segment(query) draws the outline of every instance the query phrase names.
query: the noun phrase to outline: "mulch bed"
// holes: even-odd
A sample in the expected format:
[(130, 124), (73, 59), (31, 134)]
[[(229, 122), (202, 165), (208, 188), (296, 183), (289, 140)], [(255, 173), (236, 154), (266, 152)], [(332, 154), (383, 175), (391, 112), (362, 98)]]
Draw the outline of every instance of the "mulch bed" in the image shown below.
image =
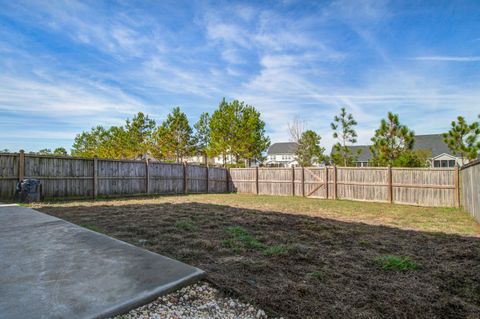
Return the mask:
[[(227, 293), (257, 305), (271, 315), (289, 318), (480, 318), (480, 239), (440, 233), (429, 233), (356, 223), (350, 223), (316, 217), (244, 209), (210, 204), (194, 203), (159, 204), (111, 206), (107, 203), (103, 206), (44, 207), (39, 210), (53, 215), (198, 267), (208, 272), (208, 280)], [(389, 255), (407, 257), (418, 266), (416, 270), (387, 270), (382, 268), (378, 258)]]

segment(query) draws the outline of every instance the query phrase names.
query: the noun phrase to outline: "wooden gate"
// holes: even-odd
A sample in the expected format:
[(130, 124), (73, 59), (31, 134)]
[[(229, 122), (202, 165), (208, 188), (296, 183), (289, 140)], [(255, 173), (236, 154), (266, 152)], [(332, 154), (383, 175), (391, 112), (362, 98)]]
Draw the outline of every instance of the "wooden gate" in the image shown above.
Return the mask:
[(327, 167), (323, 168), (318, 168), (310, 167), (308, 168), (304, 168), (304, 189), (305, 189), (304, 193), (306, 197), (319, 198), (328, 198), (328, 178), (329, 170)]

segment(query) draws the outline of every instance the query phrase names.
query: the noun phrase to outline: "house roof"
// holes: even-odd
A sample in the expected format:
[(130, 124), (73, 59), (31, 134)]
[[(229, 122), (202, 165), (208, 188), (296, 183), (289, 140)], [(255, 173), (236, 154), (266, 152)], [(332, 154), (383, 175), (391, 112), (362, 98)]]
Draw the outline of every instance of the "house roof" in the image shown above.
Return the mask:
[(369, 145), (358, 145), (354, 146), (351, 146), (352, 154), (359, 154), (357, 158), (357, 161), (362, 162), (367, 162), (371, 159), (372, 155), (370, 150)]
[[(442, 154), (446, 154), (450, 155), (455, 156), (451, 151), (443, 140), (442, 134), (430, 134), (426, 135), (416, 135), (415, 138), (414, 150), (423, 149), (431, 150), (431, 154), (430, 158), (436, 157)], [(355, 155), (359, 149), (361, 153), (358, 157), (357, 161), (362, 162), (366, 162), (370, 160), (372, 156), (371, 152), (369, 148), (370, 145), (356, 145), (350, 147)]]
[(298, 144), (294, 142), (283, 142), (279, 143), (275, 143), (270, 146), (267, 152), (268, 155), (283, 154), (294, 154), (298, 148)]
[(439, 155), (444, 154), (454, 155), (450, 149), (449, 149), (447, 144), (443, 140), (442, 134), (430, 134), (428, 135), (416, 135), (415, 140), (414, 149), (427, 149), (431, 150), (431, 157), (435, 157)]

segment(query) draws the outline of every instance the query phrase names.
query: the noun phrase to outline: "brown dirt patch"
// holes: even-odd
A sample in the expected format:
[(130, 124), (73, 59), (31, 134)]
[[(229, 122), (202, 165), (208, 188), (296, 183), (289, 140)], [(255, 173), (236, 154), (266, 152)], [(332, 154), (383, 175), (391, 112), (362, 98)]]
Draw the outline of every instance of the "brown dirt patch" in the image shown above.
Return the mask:
[[(38, 209), (45, 212), (198, 267), (206, 271), (210, 281), (225, 291), (257, 305), (271, 314), (291, 318), (480, 318), (480, 239), (436, 232), (423, 232), (281, 212), (267, 211), (188, 201), (182, 204), (177, 196), (174, 203), (137, 204), (124, 201), (121, 205), (112, 203), (44, 206)], [(399, 271), (383, 270), (377, 259), (386, 255), (406, 256), (417, 265), (419, 269)]]

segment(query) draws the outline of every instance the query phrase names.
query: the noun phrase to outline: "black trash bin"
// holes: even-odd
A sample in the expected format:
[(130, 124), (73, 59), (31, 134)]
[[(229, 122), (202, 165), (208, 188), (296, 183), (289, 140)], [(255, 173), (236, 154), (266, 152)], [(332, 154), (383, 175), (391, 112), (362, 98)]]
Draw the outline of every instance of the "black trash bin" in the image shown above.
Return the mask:
[(42, 186), (40, 180), (36, 179), (25, 179), (18, 183), (16, 189), (15, 196), (15, 200), (20, 202), (27, 203), (35, 202), (41, 200), (41, 196)]

